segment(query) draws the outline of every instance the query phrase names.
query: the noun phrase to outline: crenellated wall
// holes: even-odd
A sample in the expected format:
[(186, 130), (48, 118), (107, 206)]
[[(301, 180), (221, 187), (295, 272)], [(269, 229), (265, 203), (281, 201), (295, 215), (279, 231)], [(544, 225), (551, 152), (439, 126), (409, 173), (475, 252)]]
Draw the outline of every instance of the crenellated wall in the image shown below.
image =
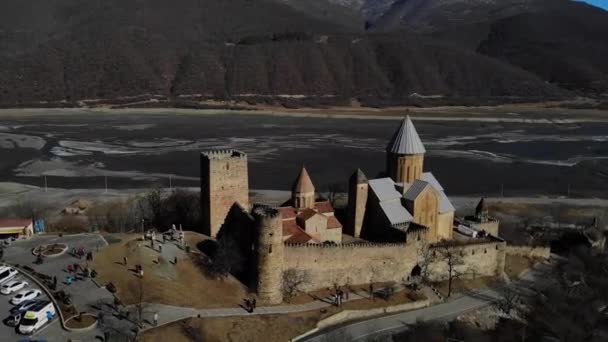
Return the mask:
[[(420, 250), (418, 242), (400, 244), (392, 243), (375, 243), (332, 245), (321, 245), (305, 244), (301, 245), (287, 244), (284, 250), (284, 271), (293, 268), (304, 272), (307, 276), (307, 282), (303, 287), (303, 291), (310, 291), (321, 288), (331, 287), (335, 284), (341, 285), (348, 284), (364, 284), (372, 282), (382, 282), (391, 281), (400, 282), (408, 279), (416, 265), (423, 262), (418, 254)], [(472, 278), (482, 276), (501, 275), (504, 269), (505, 242), (500, 241), (463, 245), (457, 245), (450, 247), (461, 256), (464, 264), (457, 266), (457, 271), (465, 278)], [(429, 264), (428, 275), (429, 280), (436, 281), (443, 280), (448, 278), (447, 264), (438, 252), (433, 259), (438, 259)]]
[(305, 272), (308, 278), (303, 290), (308, 291), (327, 287), (331, 287), (335, 284), (341, 285), (348, 284), (363, 284), (372, 282), (395, 281), (400, 281), (408, 276), (417, 262), (416, 257), (416, 247), (412, 245), (400, 244), (379, 244), (368, 243), (364, 244), (326, 245), (286, 245), (284, 251), (284, 270), (295, 269)]

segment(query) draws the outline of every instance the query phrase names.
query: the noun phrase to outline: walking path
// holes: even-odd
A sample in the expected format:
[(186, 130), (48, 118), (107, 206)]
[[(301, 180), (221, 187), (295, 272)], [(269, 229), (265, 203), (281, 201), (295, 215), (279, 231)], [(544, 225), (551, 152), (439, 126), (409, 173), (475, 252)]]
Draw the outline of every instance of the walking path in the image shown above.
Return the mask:
[[(245, 316), (258, 315), (285, 314), (318, 310), (329, 307), (333, 305), (332, 299), (329, 295), (328, 297), (302, 304), (295, 304), (257, 307), (253, 312), (249, 313), (242, 307), (226, 308), (198, 309), (187, 307), (182, 307), (152, 303), (146, 303), (142, 305), (142, 315), (143, 327), (138, 331), (142, 332), (146, 330), (178, 321), (189, 318), (198, 317), (202, 318), (211, 317)], [(103, 322), (121, 331), (132, 330), (136, 327), (135, 321), (127, 320), (124, 316), (116, 315), (111, 315)], [(359, 292), (350, 292), (349, 299), (342, 302), (346, 302), (369, 298), (368, 293)], [(138, 317), (138, 309), (137, 305), (130, 305), (125, 308), (129, 313), (130, 318)], [(155, 313), (158, 313), (158, 325), (154, 325), (153, 317)], [(399, 292), (405, 289), (403, 286), (399, 285), (395, 287), (395, 292)], [(425, 295), (428, 293), (432, 294), (431, 290), (423, 287), (422, 290)], [(383, 287), (375, 291), (377, 292), (382, 291)]]

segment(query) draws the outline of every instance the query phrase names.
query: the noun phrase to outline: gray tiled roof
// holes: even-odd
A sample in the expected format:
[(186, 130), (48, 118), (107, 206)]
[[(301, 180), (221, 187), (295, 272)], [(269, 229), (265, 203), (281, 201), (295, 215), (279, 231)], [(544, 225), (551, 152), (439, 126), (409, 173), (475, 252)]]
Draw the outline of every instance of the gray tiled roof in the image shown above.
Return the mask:
[(399, 154), (424, 154), (426, 151), (418, 134), (409, 116), (407, 116), (402, 122), (400, 126), (393, 136), (387, 147), (387, 152)]
[(429, 185), (430, 184), (422, 180), (415, 180), (412, 184), (403, 195), (404, 198), (413, 202)]
[(388, 200), (392, 200), (401, 198), (401, 194), (395, 189), (395, 184), (391, 178), (385, 177), (387, 178), (382, 178), (369, 180), (369, 186), (378, 198), (380, 202)]
[(426, 172), (422, 174), (421, 179), (431, 184), (435, 189), (439, 191), (443, 191), (444, 189), (431, 172)]
[(404, 208), (399, 200), (390, 200), (392, 201), (381, 202), (380, 205), (384, 213), (392, 225), (402, 224), (403, 223), (412, 222), (413, 218), (411, 214)]
[(426, 181), (430, 184), (437, 190), (440, 195), (439, 213), (443, 214), (444, 213), (452, 211), (455, 211), (455, 209), (451, 202), (445, 193), (444, 189), (431, 172), (423, 173), (421, 178)]

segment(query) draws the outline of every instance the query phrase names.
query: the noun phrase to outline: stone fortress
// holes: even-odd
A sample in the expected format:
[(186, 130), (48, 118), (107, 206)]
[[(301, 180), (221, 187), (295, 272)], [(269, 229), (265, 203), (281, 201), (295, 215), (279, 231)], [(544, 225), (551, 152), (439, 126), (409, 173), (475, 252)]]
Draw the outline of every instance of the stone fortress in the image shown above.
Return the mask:
[(467, 277), (503, 275), (506, 243), (497, 236), (499, 223), (489, 216), (482, 201), (478, 207), (475, 216), (464, 219), (455, 219), (455, 210), (441, 185), (431, 172), (424, 172), (425, 148), (410, 118), (406, 116), (388, 144), (385, 177), (369, 180), (359, 168), (349, 179), (348, 201), (345, 222), (338, 221), (330, 201), (318, 199), (311, 177), (303, 166), (293, 185), (291, 198), (282, 205), (274, 208), (260, 204), (250, 205), (246, 154), (239, 151), (213, 151), (201, 153), (201, 200), (205, 234), (220, 239), (224, 236), (233, 236), (246, 257), (247, 267), (254, 272), (252, 284), (261, 300), (271, 304), (283, 301), (282, 286), (284, 271), (293, 270), (305, 274), (307, 281), (301, 288), (306, 291), (338, 285), (393, 281), (404, 282), (421, 275), (421, 267), (425, 268), (424, 275), (430, 282), (448, 278), (447, 263), (438, 251), (447, 249), (459, 255), (458, 274)]

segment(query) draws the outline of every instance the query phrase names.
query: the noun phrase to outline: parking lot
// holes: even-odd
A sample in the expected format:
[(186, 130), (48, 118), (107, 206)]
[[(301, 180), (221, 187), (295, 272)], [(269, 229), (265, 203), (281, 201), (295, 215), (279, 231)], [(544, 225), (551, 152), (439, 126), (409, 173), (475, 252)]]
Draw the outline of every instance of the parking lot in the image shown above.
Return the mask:
[[(60, 237), (56, 235), (45, 235), (35, 236), (28, 240), (17, 240), (4, 248), (4, 262), (10, 265), (28, 266), (36, 271), (52, 277), (56, 276), (58, 280), (57, 289), (64, 291), (72, 296), (72, 301), (77, 311), (97, 313), (96, 306), (99, 300), (112, 301), (112, 296), (108, 291), (99, 287), (90, 279), (80, 280), (69, 285), (64, 282), (67, 276), (66, 268), (70, 264), (84, 262), (84, 258), (81, 260), (69, 254), (70, 249), (82, 247), (88, 251), (95, 251), (106, 246), (105, 240), (99, 234), (79, 234)], [(58, 318), (34, 334), (33, 339), (45, 339), (50, 342), (74, 340), (85, 341), (100, 341), (99, 336), (103, 336), (103, 332), (99, 329), (83, 333), (68, 332), (62, 328)], [(32, 249), (40, 245), (60, 243), (68, 245), (68, 252), (54, 257), (45, 257), (43, 264), (35, 264), (36, 257), (32, 253)], [(3, 323), (0, 326), (0, 341), (17, 341), (28, 337), (18, 334), (16, 329)], [(0, 294), (0, 319), (4, 320), (13, 306), (8, 302), (15, 294), (6, 296)], [(28, 288), (38, 288), (35, 283), (24, 275), (20, 274), (14, 279), (25, 279), (29, 284)], [(44, 299), (48, 298), (44, 292), (38, 299)]]
[[(0, 294), (0, 318), (2, 321), (2, 327), (0, 330), (0, 340), (5, 341), (16, 341), (23, 338), (23, 335), (17, 334), (17, 328), (10, 327), (4, 323), (5, 319), (9, 316), (9, 310), (15, 306), (9, 302), (12, 297), (16, 295), (17, 292), (8, 295)], [(11, 280), (23, 280), (28, 282), (30, 284), (23, 289), (40, 289), (36, 284), (27, 277), (21, 274), (19, 274)], [(47, 300), (49, 299), (45, 292), (41, 290), (42, 294), (35, 300)], [(36, 334), (33, 336), (37, 336), (39, 334), (44, 334), (45, 327)], [(47, 326), (58, 323), (56, 318), (52, 323)]]

